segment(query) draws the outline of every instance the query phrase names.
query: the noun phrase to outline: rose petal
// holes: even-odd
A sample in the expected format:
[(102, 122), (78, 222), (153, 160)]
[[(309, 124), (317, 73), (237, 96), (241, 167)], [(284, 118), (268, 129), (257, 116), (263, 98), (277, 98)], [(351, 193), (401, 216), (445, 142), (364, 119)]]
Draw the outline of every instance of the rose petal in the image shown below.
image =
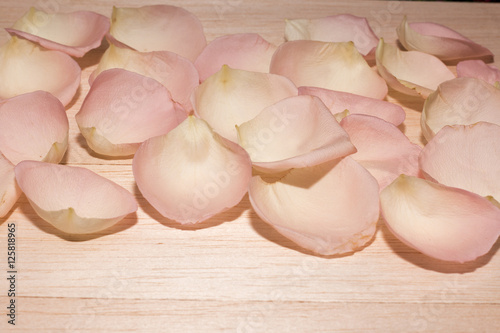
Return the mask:
[(232, 68), (265, 73), (269, 72), (269, 66), (276, 47), (268, 42), (259, 35), (254, 33), (242, 33), (222, 36), (212, 41), (201, 53), (195, 61), (195, 65), (199, 73), (201, 82), (220, 70), (223, 65), (227, 65)]
[(361, 166), (348, 156), (342, 159), (333, 160), (310, 168), (294, 169), (281, 179), (273, 183), (268, 183), (259, 176), (254, 176), (251, 181), (249, 190), (250, 200), (255, 211), (264, 221), (272, 225), (276, 230), (302, 247), (323, 255), (340, 254), (353, 251), (365, 245), (374, 235), (379, 215), (379, 209), (378, 186), (376, 180)]
[(317, 96), (321, 99), (334, 115), (340, 114), (347, 110), (349, 111), (349, 114), (362, 114), (374, 116), (380, 118), (397, 126), (401, 124), (405, 120), (406, 114), (402, 107), (398, 105), (389, 102), (371, 98), (349, 93), (331, 90), (315, 87), (299, 87), (298, 89), (299, 95), (312, 95)]
[(68, 13), (48, 13), (31, 7), (29, 11), (22, 16), (11, 28), (6, 29), (10, 34), (18, 36), (39, 44), (48, 49), (61, 51), (71, 56), (80, 57), (92, 49), (99, 47), (104, 36), (108, 32), (110, 25), (109, 19), (102, 15), (89, 11), (79, 11)]
[(67, 148), (69, 127), (68, 119), (64, 107), (58, 99), (46, 92), (36, 91), (11, 98), (0, 102), (0, 150), (8, 160), (15, 165), (23, 160), (35, 160), (56, 163), (60, 162)]
[(457, 72), (457, 77), (470, 77), (480, 79), (485, 81), (493, 85), (500, 84), (500, 69), (499, 69), (493, 65), (487, 65), (481, 60), (466, 60), (458, 63), (456, 68)]
[(253, 119), (238, 126), (239, 143), (249, 154), (256, 169), (266, 172), (278, 172), (293, 168), (308, 167), (351, 154), (356, 151), (347, 134), (338, 123), (318, 97), (305, 95), (290, 97), (282, 100), (265, 109)]
[(460, 188), (484, 196), (492, 196), (500, 202), (500, 126), (484, 122), (480, 122), (473, 125), (465, 125), (447, 126), (440, 130), (437, 134), (423, 149), (419, 159), (421, 168), (428, 177), (444, 185)]
[(0, 99), (7, 99), (22, 94), (39, 90), (44, 90), (49, 92), (55, 96), (65, 105), (69, 104), (76, 92), (80, 83), (80, 78), (81, 70), (78, 64), (68, 55), (58, 51), (47, 50), (27, 40), (16, 37), (12, 37), (9, 41), (0, 48)]
[(138, 8), (121, 8), (113, 7), (113, 11), (111, 21), (110, 35), (119, 41), (140, 52), (161, 51), (170, 51), (178, 54), (194, 62), (197, 57), (206, 45), (206, 40), (201, 23), (196, 16), (183, 8), (166, 5), (152, 5)]
[(6, 159), (2, 153), (0, 153), (0, 218), (4, 217), (11, 209), (14, 205), (22, 193), (15, 180), (14, 165), (10, 161)]
[(165, 135), (152, 138), (145, 141), (138, 150), (133, 159), (133, 170), (135, 179), (141, 192), (148, 202), (165, 217), (172, 219), (182, 224), (201, 222), (238, 204), (246, 193), (251, 176), (251, 162), (247, 153), (238, 145), (217, 135), (204, 120), (189, 116), (183, 123)]
[(410, 142), (408, 138), (394, 125), (378, 118), (365, 115), (350, 115), (341, 120), (341, 125), (346, 131), (358, 152), (350, 156), (364, 167), (377, 179), (380, 189), (382, 190), (402, 173), (414, 176), (418, 176), (419, 172), (418, 158), (421, 151), (420, 147)]
[(484, 198), (476, 194), (460, 189), (445, 186), (418, 178), (401, 175), (390, 185), (383, 190), (380, 195), (382, 212), (389, 229), (402, 241), (411, 247), (429, 256), (437, 259), (462, 263), (473, 260), (489, 251), (500, 235), (500, 209)]
[(500, 125), (500, 90), (482, 80), (471, 78), (459, 78), (440, 84), (438, 89), (428, 97), (424, 105), (421, 117), (421, 124), (422, 132), (427, 141), (430, 141), (435, 134), (442, 128), (447, 125), (468, 125), (476, 123), (480, 121), (484, 121)]
[(429, 54), (417, 51), (401, 51), (394, 45), (386, 44), (381, 37), (376, 53), (376, 61), (378, 70), (380, 74), (386, 81), (389, 86), (395, 90), (408, 95), (426, 97), (432, 92), (437, 89), (438, 85), (443, 82), (455, 78), (454, 74), (437, 58)]
[(96, 79), (75, 118), (82, 133), (91, 149), (100, 154), (111, 156), (128, 156), (134, 154), (142, 142), (151, 137), (165, 134), (182, 122), (187, 116), (186, 112), (172, 101), (169, 91), (156, 80), (122, 69), (115, 68), (102, 72)]
[(194, 90), (192, 101), (195, 114), (207, 121), (217, 133), (234, 142), (238, 140), (235, 125), (239, 125), (253, 118), (265, 108), (285, 98), (297, 95), (297, 87), (288, 79), (278, 75), (234, 69), (224, 65), (220, 71), (210, 77)]
[(469, 58), (492, 58), (493, 54), (489, 50), (451, 29), (442, 25), (428, 22), (408, 23), (405, 16), (397, 30), (398, 37), (400, 42), (407, 50), (414, 50), (424, 52), (435, 56), (444, 61), (448, 61)]
[(115, 224), (127, 215), (136, 211), (138, 207), (134, 198), (127, 190), (111, 181), (85, 168), (53, 164), (34, 161), (23, 161), (15, 167), (16, 178), (19, 186), (25, 194), (33, 208), (40, 217), (65, 233), (78, 234), (94, 233), (105, 229)]
[(311, 86), (334, 90), (343, 91), (383, 100), (387, 93), (387, 86), (384, 81), (376, 72), (372, 70), (351, 42), (345, 43), (332, 43), (304, 40), (285, 42), (279, 46), (272, 59), (269, 72), (289, 77), (297, 86)]
[(347, 14), (341, 14), (339, 15), (329, 16), (321, 18), (311, 19), (300, 19), (286, 20), (285, 31), (285, 38), (287, 41), (302, 40), (313, 40), (325, 42), (347, 42), (352, 41), (359, 52), (364, 56), (374, 51), (378, 43), (378, 38), (371, 28), (366, 18)]
[(188, 111), (192, 110), (192, 106), (190, 101), (190, 97), (194, 89), (199, 83), (198, 72), (192, 63), (188, 60), (172, 52), (166, 51), (140, 52), (110, 44), (109, 48), (105, 51), (96, 70), (90, 75), (89, 81), (91, 86), (95, 78), (103, 71), (114, 68), (122, 68), (154, 79), (164, 85), (172, 95), (173, 100), (180, 104)]

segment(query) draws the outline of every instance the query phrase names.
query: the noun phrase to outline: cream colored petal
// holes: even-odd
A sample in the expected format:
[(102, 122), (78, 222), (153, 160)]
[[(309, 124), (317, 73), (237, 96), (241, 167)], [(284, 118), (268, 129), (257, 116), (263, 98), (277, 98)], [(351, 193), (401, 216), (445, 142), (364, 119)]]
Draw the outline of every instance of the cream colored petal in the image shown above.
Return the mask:
[(32, 161), (23, 161), (16, 166), (15, 171), (17, 182), (38, 215), (58, 229), (66, 233), (75, 234), (84, 234), (97, 232), (105, 229), (115, 224), (127, 215), (136, 211), (138, 207), (134, 197), (127, 190), (113, 182), (85, 168), (61, 165)]
[(100, 154), (111, 156), (128, 156), (134, 154), (142, 142), (151, 137), (165, 134), (182, 122), (187, 116), (186, 112), (172, 101), (171, 96), (167, 89), (155, 80), (123, 69), (115, 68), (103, 72), (96, 78), (78, 113), (75, 117), (78, 125), (90, 148)]
[(15, 22), (12, 28), (6, 29), (11, 35), (15, 35), (29, 40), (35, 42), (48, 49), (61, 51), (75, 57), (81, 57), (90, 50), (99, 47), (103, 37), (108, 31), (110, 26), (110, 22), (108, 18), (102, 15), (89, 11), (79, 11), (68, 13), (47, 13), (33, 7)]
[(0, 102), (0, 150), (9, 161), (11, 161), (14, 165), (24, 160), (34, 160), (55, 163), (59, 163), (63, 157), (68, 144), (69, 122), (64, 107), (58, 99), (46, 92), (36, 91), (11, 98)]
[(293, 168), (299, 168), (313, 166), (324, 162), (351, 154), (356, 151), (347, 134), (338, 123), (328, 109), (318, 97), (304, 95), (287, 98), (264, 109), (261, 113), (251, 120), (242, 124), (238, 127), (239, 143), (250, 155), (254, 168), (266, 172), (278, 172)]
[(110, 34), (117, 40), (140, 52), (161, 51), (171, 51), (194, 62), (196, 58), (201, 52), (206, 45), (206, 40), (201, 23), (196, 16), (183, 8), (167, 5), (152, 5), (136, 8), (121, 8), (113, 7), (111, 22)]
[(484, 198), (476, 194), (464, 190), (430, 182), (419, 178), (402, 175), (380, 193), (380, 197), (383, 216), (390, 230), (403, 242), (421, 252), (433, 258), (461, 263), (473, 260), (489, 251), (500, 235), (500, 209)]
[(183, 123), (165, 135), (152, 138), (145, 141), (138, 150), (133, 159), (133, 171), (136, 182), (142, 194), (150, 204), (164, 216), (183, 224), (201, 222), (238, 204), (247, 191), (251, 175), (251, 162), (247, 153), (238, 145), (217, 135), (204, 120), (189, 116)]
[(367, 63), (351, 42), (345, 43), (333, 43), (305, 40), (298, 40), (281, 44), (276, 51), (271, 61), (270, 72), (288, 77), (298, 86), (310, 86), (352, 93), (383, 100), (387, 93), (387, 86), (385, 82)]
[(14, 170), (14, 165), (8, 160), (4, 156), (0, 151), (0, 218), (4, 217), (12, 208), (22, 193), (16, 182)]
[(195, 89), (192, 99), (195, 114), (207, 121), (217, 133), (232, 141), (237, 142), (237, 132), (235, 126), (252, 119), (265, 108), (285, 98), (297, 95), (297, 87), (288, 79), (278, 75), (234, 69), (224, 65), (221, 70), (207, 79)]
[(455, 78), (455, 75), (439, 59), (432, 55), (417, 51), (401, 51), (394, 45), (388, 44), (381, 38), (376, 51), (376, 61), (378, 70), (380, 74), (386, 81), (389, 86), (395, 90), (408, 95), (419, 96), (425, 98), (436, 89), (443, 82)]
[(282, 178), (274, 183), (268, 183), (259, 176), (254, 176), (250, 184), (249, 194), (252, 205), (257, 214), (266, 222), (273, 226), (276, 230), (302, 247), (322, 255), (340, 254), (356, 250), (365, 245), (374, 235), (379, 215), (379, 189), (376, 180), (361, 166), (350, 157), (346, 157), (342, 159), (333, 160), (310, 168), (294, 169)]
[(58, 51), (47, 50), (27, 40), (16, 37), (12, 37), (9, 41), (0, 48), (0, 99), (7, 99), (22, 94), (39, 90), (48, 91), (56, 97), (65, 105), (69, 104), (79, 87), (81, 70), (78, 64), (68, 55)]
[(493, 65), (489, 65), (485, 64), (483, 60), (466, 60), (458, 63), (456, 68), (457, 72), (457, 77), (471, 77), (483, 80), (493, 85), (500, 84), (500, 69)]
[(458, 78), (453, 80), (442, 83), (435, 92), (430, 95), (425, 102), (421, 117), (421, 126), (424, 137), (429, 141), (446, 125), (468, 125), (476, 123), (480, 121), (484, 121), (500, 125), (500, 89), (493, 86), (482, 80), (471, 78)]

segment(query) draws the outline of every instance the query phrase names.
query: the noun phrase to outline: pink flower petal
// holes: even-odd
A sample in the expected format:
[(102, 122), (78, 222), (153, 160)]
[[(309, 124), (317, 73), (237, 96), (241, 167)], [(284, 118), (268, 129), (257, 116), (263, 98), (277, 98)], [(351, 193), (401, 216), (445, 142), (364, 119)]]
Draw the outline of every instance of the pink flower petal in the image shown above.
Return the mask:
[(355, 149), (346, 133), (318, 97), (305, 95), (290, 97), (282, 100), (265, 109), (253, 119), (238, 126), (239, 143), (250, 155), (254, 168), (266, 172), (277, 172), (289, 169), (313, 166), (327, 161), (354, 153)]
[(36, 91), (11, 98), (0, 102), (0, 150), (8, 160), (15, 165), (24, 160), (35, 160), (56, 163), (60, 162), (66, 150), (68, 143), (69, 122), (64, 107), (58, 99), (46, 92)]
[(428, 22), (408, 23), (405, 16), (397, 30), (399, 40), (404, 47), (408, 50), (414, 50), (424, 52), (435, 56), (444, 61), (448, 61), (469, 58), (492, 58), (493, 54), (489, 50), (451, 29), (442, 25)]
[(287, 41), (300, 40), (313, 40), (327, 42), (347, 42), (352, 41), (359, 52), (364, 56), (366, 56), (375, 49), (378, 43), (378, 38), (371, 28), (366, 18), (347, 14), (341, 14), (339, 15), (329, 16), (321, 18), (311, 19), (300, 19), (286, 20), (285, 31), (285, 38)]
[(259, 176), (254, 176), (251, 181), (249, 192), (252, 205), (257, 214), (266, 222), (273, 226), (276, 230), (302, 247), (322, 255), (340, 254), (353, 251), (363, 246), (373, 237), (379, 217), (379, 190), (376, 180), (361, 166), (348, 156), (342, 159), (333, 160), (310, 168), (294, 169), (282, 178), (274, 183), (268, 183)]
[(305, 40), (300, 40), (283, 43), (279, 46), (272, 59), (269, 72), (289, 77), (297, 86), (311, 86), (334, 90), (343, 91), (383, 100), (387, 93), (387, 86), (383, 79), (374, 71), (369, 66), (351, 42), (345, 43), (333, 43)]
[(461, 263), (473, 260), (489, 251), (500, 235), (500, 209), (486, 199), (476, 194), (460, 189), (446, 186), (418, 178), (402, 175), (380, 193), (380, 197), (383, 216), (390, 230), (402, 241), (411, 247), (431, 257), (447, 261), (452, 261)]
[(234, 143), (223, 138), (214, 132), (204, 120), (189, 116), (183, 123), (165, 135), (152, 138), (145, 141), (138, 150), (133, 159), (133, 170), (135, 179), (142, 194), (162, 215), (183, 224), (201, 222), (238, 204), (247, 191), (252, 172), (250, 158), (243, 148)]
[(344, 92), (337, 91), (314, 87), (298, 87), (299, 95), (311, 95), (318, 96), (330, 110), (333, 115), (340, 114), (346, 110), (348, 110), (350, 114), (362, 114), (374, 116), (380, 118), (397, 126), (404, 122), (406, 116), (405, 112), (401, 106), (388, 102), (380, 100)]
[(297, 88), (290, 80), (282, 76), (271, 74), (232, 69), (224, 65), (220, 71), (210, 77), (194, 90), (192, 101), (195, 114), (208, 122), (217, 133), (234, 142), (238, 140), (235, 126), (254, 118), (265, 108), (285, 98), (297, 95)]
[(138, 207), (134, 197), (127, 190), (113, 182), (85, 168), (53, 164), (34, 161), (23, 161), (15, 167), (16, 178), (20, 187), (25, 194), (33, 208), (40, 217), (65, 233), (78, 234), (94, 233), (105, 229), (115, 224), (127, 215), (136, 211)]
[(47, 50), (27, 40), (18, 38), (14, 36), (5, 44), (0, 49), (0, 99), (7, 99), (22, 94), (39, 90), (47, 91), (54, 95), (65, 105), (69, 104), (79, 87), (81, 70), (79, 66), (71, 57), (64, 53), (57, 51)]
[(456, 68), (457, 72), (457, 77), (470, 77), (480, 79), (485, 81), (493, 85), (496, 84), (500, 84), (500, 69), (499, 69), (493, 65), (487, 65), (481, 60), (466, 60), (458, 63)]
[(473, 125), (465, 125), (447, 126), (440, 130), (437, 134), (424, 148), (420, 156), (420, 165), (426, 176), (444, 185), (460, 188), (484, 196), (492, 196), (500, 203), (500, 155), (499, 151), (500, 143), (500, 126), (490, 123), (480, 122)]
[(199, 73), (201, 82), (220, 70), (223, 65), (227, 65), (232, 68), (265, 73), (269, 72), (269, 66), (276, 47), (268, 42), (259, 35), (254, 33), (237, 34), (227, 35), (217, 38), (207, 45), (195, 61), (195, 65)]
[(438, 85), (443, 82), (455, 78), (454, 74), (437, 58), (429, 54), (417, 51), (401, 51), (394, 45), (384, 43), (382, 37), (376, 51), (376, 61), (378, 70), (380, 74), (386, 81), (389, 86), (395, 90), (408, 95), (426, 97), (432, 92), (437, 89)]
[(192, 108), (190, 97), (194, 89), (199, 83), (199, 78), (198, 73), (192, 62), (172, 52), (166, 51), (140, 52), (110, 44), (109, 48), (105, 51), (96, 69), (91, 75), (89, 79), (90, 86), (97, 75), (106, 70), (114, 68), (122, 68), (154, 79), (164, 85), (172, 95), (173, 100), (180, 104), (189, 112)]
[(4, 156), (0, 151), (0, 218), (5, 216), (9, 212), (16, 202), (22, 193), (16, 182), (14, 170), (14, 165), (8, 160)]
[(109, 19), (102, 15), (89, 11), (79, 11), (68, 13), (56, 13), (50, 14), (31, 7), (29, 11), (22, 17), (10, 28), (6, 29), (10, 34), (18, 36), (39, 44), (48, 49), (60, 51), (72, 56), (81, 57), (90, 50), (99, 47), (104, 36), (108, 32), (110, 25)]
[(165, 87), (155, 80), (123, 69), (115, 68), (103, 72), (97, 77), (75, 118), (82, 133), (91, 149), (101, 154), (111, 156), (126, 156), (133, 155), (143, 141), (151, 137), (165, 134), (182, 122), (187, 116), (186, 112), (172, 101), (169, 91)]
[(171, 51), (194, 62), (197, 57), (206, 45), (206, 40), (201, 23), (196, 16), (183, 8), (167, 5), (151, 5), (138, 8), (121, 8), (113, 7), (113, 11), (111, 21), (110, 35), (119, 41), (140, 52), (163, 51)]
[(418, 176), (419, 172), (418, 160), (421, 148), (415, 144), (411, 143), (407, 137), (394, 125), (378, 118), (365, 115), (350, 115), (341, 120), (341, 125), (346, 131), (357, 150), (351, 157), (367, 169), (377, 180), (381, 190), (389, 184), (401, 174), (405, 174), (414, 176)]

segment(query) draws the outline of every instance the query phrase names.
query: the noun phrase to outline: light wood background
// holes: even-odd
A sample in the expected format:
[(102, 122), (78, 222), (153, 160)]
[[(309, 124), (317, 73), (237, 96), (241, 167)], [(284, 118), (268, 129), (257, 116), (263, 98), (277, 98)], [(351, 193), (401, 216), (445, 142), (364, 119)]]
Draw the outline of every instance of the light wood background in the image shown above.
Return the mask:
[[(110, 229), (91, 236), (70, 236), (62, 234), (38, 217), (23, 195), (9, 216), (0, 220), (0, 332), (15, 330), (6, 322), (7, 295), (7, 224), (15, 221), (17, 230), (17, 315), (15, 332), (102, 332), (107, 331), (182, 332), (331, 332), (337, 331), (420, 332), (496, 332), (500, 326), (500, 241), (488, 254), (474, 262), (461, 265), (433, 260), (407, 247), (393, 237), (381, 223), (374, 241), (366, 248), (351, 255), (333, 258), (318, 257), (299, 248), (269, 227), (252, 211), (247, 197), (235, 208), (208, 221), (198, 228), (182, 227), (160, 216), (142, 197), (133, 180), (130, 160), (99, 158), (92, 153), (79, 133), (74, 118), (89, 88), (87, 80), (103, 52), (103, 46), (78, 60), (83, 69), (81, 87), (67, 111), (70, 121), (70, 147), (62, 163), (70, 165), (82, 165), (120, 184), (136, 195), (140, 209)], [(201, 19), (209, 41), (223, 34), (255, 31), (274, 44), (283, 42), (284, 18), (310, 18), (345, 13), (367, 17), (377, 34), (390, 43), (396, 40), (395, 28), (406, 14), (411, 21), (432, 21), (449, 26), (500, 55), (500, 4), (422, 2), (340, 1), (187, 0), (167, 2), (190, 10)], [(1, 0), (0, 5), (0, 26), (8, 27), (31, 6), (60, 11), (91, 10), (109, 16), (113, 6), (138, 6), (146, 3), (136, 0), (117, 1), (23, 0)], [(391, 91), (387, 100), (401, 104), (408, 113), (403, 129), (413, 142), (423, 144), (418, 121), (424, 100)], [(8, 33), (1, 31), (0, 44), (8, 39)]]

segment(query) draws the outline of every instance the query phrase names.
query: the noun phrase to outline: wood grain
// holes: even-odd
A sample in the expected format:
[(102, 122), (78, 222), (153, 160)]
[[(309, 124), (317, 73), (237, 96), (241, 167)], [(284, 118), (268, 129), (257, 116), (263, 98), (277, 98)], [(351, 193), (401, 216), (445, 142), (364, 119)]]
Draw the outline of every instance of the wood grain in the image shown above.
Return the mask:
[[(381, 223), (375, 238), (368, 247), (351, 255), (338, 257), (319, 257), (297, 247), (258, 218), (251, 208), (247, 197), (236, 207), (198, 227), (183, 227), (159, 215), (142, 197), (133, 180), (130, 159), (104, 159), (92, 153), (79, 133), (74, 119), (89, 88), (87, 80), (105, 49), (105, 44), (78, 60), (83, 69), (79, 92), (68, 108), (70, 123), (70, 147), (63, 163), (70, 165), (83, 165), (125, 187), (136, 196), (140, 209), (110, 229), (91, 236), (64, 235), (38, 217), (23, 195), (9, 216), (0, 220), (0, 272), (0, 306), (5, 314), (7, 305), (6, 256), (7, 224), (15, 221), (17, 229), (17, 332), (105, 332), (132, 331), (155, 332), (330, 332), (334, 331), (423, 332), (495, 332), (500, 325), (500, 257), (497, 253), (500, 242), (488, 254), (474, 262), (461, 265), (430, 259), (402, 244)], [(199, 1), (168, 1), (188, 9), (201, 19), (209, 41), (223, 34), (242, 32), (256, 32), (275, 44), (283, 42), (284, 18), (310, 18), (343, 13), (365, 16), (379, 36), (390, 42), (396, 41), (395, 28), (406, 14), (410, 21), (431, 21), (449, 26), (500, 55), (499, 27), (500, 6), (496, 4), (358, 1), (245, 1), (239, 0)], [(83, 3), (67, 0), (4, 0), (0, 5), (0, 25), (7, 28), (31, 6), (60, 11), (91, 10), (109, 16), (113, 5), (126, 6), (145, 5), (143, 1), (87, 1)], [(413, 142), (423, 145), (419, 124), (423, 100), (391, 91), (387, 99), (403, 106), (408, 114), (403, 130)], [(14, 330), (3, 315), (0, 321), (0, 331)], [(8, 34), (1, 32), (0, 44), (8, 40)]]

